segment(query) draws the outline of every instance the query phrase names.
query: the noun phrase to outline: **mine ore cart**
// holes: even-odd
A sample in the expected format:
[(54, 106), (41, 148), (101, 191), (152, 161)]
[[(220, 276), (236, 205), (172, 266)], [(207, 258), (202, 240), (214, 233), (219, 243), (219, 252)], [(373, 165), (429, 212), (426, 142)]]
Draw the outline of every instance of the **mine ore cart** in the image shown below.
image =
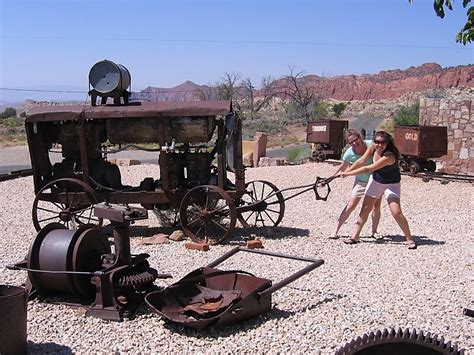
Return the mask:
[[(32, 215), (34, 226), (38, 231), (50, 222), (59, 222), (71, 229), (90, 223), (102, 224), (102, 220), (93, 215), (93, 205), (100, 202), (119, 204), (140, 204), (146, 209), (174, 214), (186, 235), (194, 241), (215, 244), (226, 238), (234, 230), (237, 218), (244, 227), (255, 226), (275, 226), (281, 221), (284, 211), (284, 200), (274, 185), (266, 181), (255, 181), (245, 184), (242, 159), (241, 120), (233, 110), (229, 101), (202, 101), (198, 102), (157, 102), (131, 103), (127, 105), (71, 106), (38, 107), (31, 110), (26, 119), (26, 128), (31, 159), (36, 197), (33, 204)], [(107, 158), (107, 154), (131, 145), (137, 149), (156, 150), (159, 165), (156, 170), (156, 176), (146, 177), (136, 186), (128, 186), (122, 181), (119, 167)], [(273, 195), (258, 205), (253, 202), (266, 198), (269, 194)]]
[(345, 132), (348, 128), (348, 121), (342, 120), (317, 120), (319, 121), (308, 122), (307, 127), (307, 135), (306, 142), (312, 144), (312, 160), (318, 162), (328, 159), (341, 159), (342, 151), (345, 145), (344, 136)]
[(394, 132), (394, 141), (400, 152), (399, 166), (402, 171), (409, 171), (414, 174), (420, 171), (426, 170), (433, 173), (436, 169), (436, 162), (429, 159), (438, 158), (447, 154), (447, 127), (441, 126), (406, 126), (396, 126)]

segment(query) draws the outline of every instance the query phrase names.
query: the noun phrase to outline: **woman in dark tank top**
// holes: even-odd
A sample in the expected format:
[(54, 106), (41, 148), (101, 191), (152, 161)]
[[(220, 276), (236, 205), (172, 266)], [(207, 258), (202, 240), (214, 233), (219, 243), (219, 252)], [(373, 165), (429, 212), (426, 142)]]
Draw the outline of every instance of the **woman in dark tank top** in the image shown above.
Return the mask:
[[(401, 179), (400, 170), (398, 162), (398, 155), (395, 155), (396, 159), (394, 163), (383, 167), (374, 171), (373, 174), (373, 179), (378, 182), (382, 184), (399, 183)], [(384, 153), (383, 152), (383, 156), (387, 156), (394, 155), (394, 153), (388, 151)]]
[[(343, 242), (347, 244), (358, 244), (361, 231), (373, 207), (376, 200), (384, 193), (391, 211), (392, 215), (403, 232), (409, 249), (416, 249), (416, 244), (411, 234), (407, 219), (402, 213), (400, 201), (400, 182), (401, 178), (398, 163), (399, 152), (393, 141), (391, 135), (383, 131), (377, 131), (374, 137), (374, 143), (367, 150), (364, 155), (351, 166), (347, 171), (340, 174), (341, 177), (357, 175), (364, 173), (373, 173), (369, 181), (367, 186), (363, 203), (353, 236)], [(369, 159), (372, 154), (374, 163), (366, 166), (361, 165)]]

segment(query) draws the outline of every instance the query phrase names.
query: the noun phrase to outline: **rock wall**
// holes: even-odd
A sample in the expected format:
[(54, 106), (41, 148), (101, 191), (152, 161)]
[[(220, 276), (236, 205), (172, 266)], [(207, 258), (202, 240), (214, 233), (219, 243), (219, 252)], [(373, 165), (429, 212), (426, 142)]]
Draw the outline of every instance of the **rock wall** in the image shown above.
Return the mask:
[(420, 114), (419, 119), (420, 125), (425, 125), (444, 126), (448, 127), (448, 154), (440, 159), (442, 166), (442, 171), (449, 173), (474, 173), (474, 147), (473, 143), (474, 109), (474, 91), (472, 95), (466, 96), (451, 97), (438, 99), (434, 98), (420, 98)]

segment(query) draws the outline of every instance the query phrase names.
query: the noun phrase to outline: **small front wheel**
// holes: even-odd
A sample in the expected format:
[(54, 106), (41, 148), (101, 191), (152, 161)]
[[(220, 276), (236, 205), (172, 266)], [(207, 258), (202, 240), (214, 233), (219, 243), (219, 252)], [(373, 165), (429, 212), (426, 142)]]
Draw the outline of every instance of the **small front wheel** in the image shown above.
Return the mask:
[(206, 243), (212, 245), (218, 244), (228, 237), (234, 231), (236, 222), (236, 210), (234, 202), (228, 193), (219, 187), (211, 185), (202, 185), (194, 188), (188, 191), (181, 202), (179, 214), (183, 231), (193, 241), (200, 244)]
[(404, 160), (399, 160), (399, 167), (402, 172), (406, 172), (409, 171), (409, 167), (408, 163)]
[(415, 174), (419, 172), (420, 170), (420, 165), (416, 162), (412, 162), (410, 165), (409, 169), (411, 174)]
[(436, 170), (436, 162), (432, 160), (428, 160), (426, 163), (426, 168), (428, 172), (435, 172)]

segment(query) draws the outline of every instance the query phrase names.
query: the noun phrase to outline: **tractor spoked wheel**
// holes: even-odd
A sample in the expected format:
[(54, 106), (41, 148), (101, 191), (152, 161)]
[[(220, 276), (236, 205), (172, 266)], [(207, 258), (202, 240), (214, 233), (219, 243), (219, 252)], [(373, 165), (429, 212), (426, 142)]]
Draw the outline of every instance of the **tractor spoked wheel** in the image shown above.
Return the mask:
[(421, 331), (398, 328), (397, 332), (393, 329), (368, 333), (349, 342), (339, 349), (335, 355), (347, 355), (351, 354), (364, 355), (373, 355), (377, 354), (392, 355), (398, 354), (411, 355), (452, 354), (464, 354), (464, 350), (459, 350), (457, 346), (445, 341), (443, 337), (439, 337), (430, 333), (425, 333)]

